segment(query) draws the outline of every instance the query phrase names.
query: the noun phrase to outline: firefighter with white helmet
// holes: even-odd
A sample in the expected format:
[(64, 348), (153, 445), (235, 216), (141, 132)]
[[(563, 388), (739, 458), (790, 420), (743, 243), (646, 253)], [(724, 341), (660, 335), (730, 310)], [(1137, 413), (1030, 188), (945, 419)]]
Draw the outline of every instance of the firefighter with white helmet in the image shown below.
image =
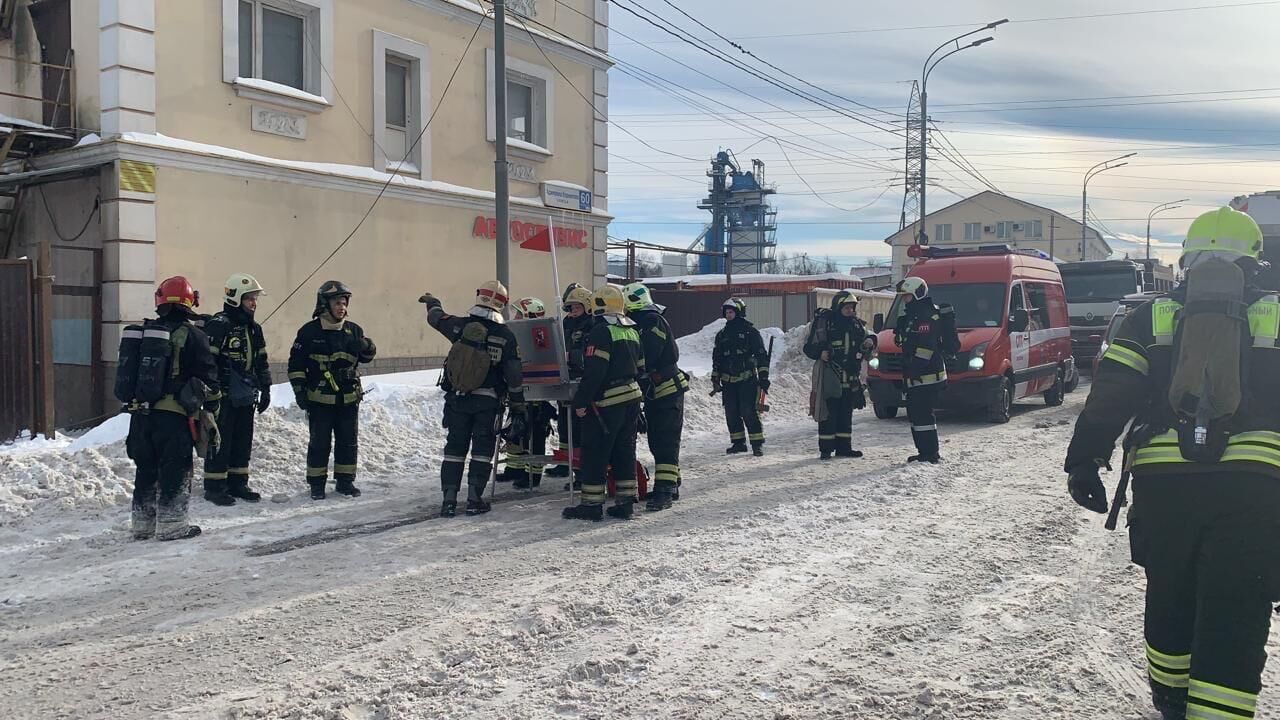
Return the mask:
[(727, 321), (724, 327), (716, 333), (713, 351), (712, 394), (723, 393), (723, 402), (731, 443), (726, 454), (747, 453), (749, 440), (754, 456), (762, 456), (765, 437), (757, 403), (760, 391), (767, 392), (770, 386), (769, 371), (769, 357), (760, 332), (746, 319), (747, 309), (745, 302), (733, 296), (722, 304), (722, 315)]
[(1154, 705), (1166, 720), (1189, 718), (1253, 718), (1256, 713), (1273, 603), (1280, 599), (1280, 373), (1280, 297), (1255, 283), (1263, 236), (1257, 224), (1246, 214), (1222, 207), (1197, 217), (1188, 229), (1180, 261), (1186, 279), (1172, 291), (1130, 311), (1100, 361), (1085, 408), (1079, 416), (1065, 461), (1070, 496), (1085, 508), (1104, 514), (1109, 509), (1099, 468), (1109, 468), (1116, 442), (1132, 418), (1124, 446), (1121, 484), (1132, 474), (1133, 498), (1128, 517), (1132, 561), (1146, 569), (1145, 654)]
[(917, 453), (908, 458), (908, 462), (925, 462), (936, 464), (941, 462), (935, 407), (947, 383), (946, 357), (957, 353), (959, 346), (953, 308), (949, 305), (937, 306), (931, 298), (928, 285), (921, 277), (906, 277), (896, 285), (898, 318), (895, 324), (895, 341), (903, 350), (903, 378), (906, 390), (906, 408)]
[[(546, 402), (527, 402), (523, 406), (523, 419), (515, 419), (516, 408), (512, 409), (512, 428), (506, 448), (506, 469), (496, 480), (512, 483), (516, 489), (529, 489), (539, 487), (544, 473), (542, 464), (525, 462), (524, 457), (530, 455), (541, 456), (546, 454), (546, 444), (556, 411), (554, 406)], [(546, 316), (546, 305), (538, 298), (529, 297), (518, 300), (513, 306), (516, 320), (542, 318)], [(513, 431), (521, 427), (524, 432), (518, 435)]]
[[(589, 310), (593, 292), (577, 283), (571, 283), (562, 294), (563, 327), (569, 374), (572, 379), (580, 379), (583, 372), (586, 346), (591, 329), (596, 324), (596, 319)], [(567, 454), (570, 444), (569, 404), (561, 404), (557, 423), (558, 451)], [(570, 473), (569, 463), (549, 468), (545, 474), (551, 477), (568, 477)], [(573, 445), (575, 449), (580, 449), (580, 422), (571, 424), (575, 432)]]
[(500, 282), (493, 280), (482, 283), (476, 291), (475, 303), (465, 315), (451, 315), (445, 311), (440, 300), (428, 292), (418, 299), (427, 306), (427, 323), (452, 343), (445, 364), (442, 385), (445, 391), (444, 424), (448, 431), (441, 470), (442, 504), (440, 512), (441, 517), (454, 517), (465, 470), (467, 479), (466, 514), (472, 516), (487, 513), (491, 508), (483, 496), (492, 473), (504, 402), (510, 400), (514, 435), (522, 435), (525, 415), (520, 357), (516, 339), (505, 323), (503, 313), (509, 302), (508, 289)]
[(259, 297), (265, 294), (264, 287), (251, 275), (236, 272), (224, 284), (224, 308), (203, 325), (218, 367), (220, 384), (216, 391), (221, 400), (217, 422), (222, 441), (220, 450), (206, 459), (204, 467), (204, 498), (217, 505), (233, 505), (237, 499), (257, 503), (261, 496), (249, 488), (249, 465), (254, 435), (254, 416), (263, 412), (271, 405), (271, 378), (263, 329), (254, 319)]
[(587, 342), (583, 376), (571, 404), (582, 436), (581, 505), (563, 509), (563, 518), (601, 521), (606, 513), (604, 507), (607, 491), (606, 472), (612, 467), (615, 489), (615, 504), (606, 511), (609, 516), (619, 519), (631, 519), (638, 496), (638, 486), (635, 471), (635, 449), (642, 394), (638, 380), (645, 370), (644, 355), (635, 323), (625, 315), (625, 302), (622, 289), (615, 285), (603, 285), (592, 294), (591, 311), (598, 321), (591, 331)]

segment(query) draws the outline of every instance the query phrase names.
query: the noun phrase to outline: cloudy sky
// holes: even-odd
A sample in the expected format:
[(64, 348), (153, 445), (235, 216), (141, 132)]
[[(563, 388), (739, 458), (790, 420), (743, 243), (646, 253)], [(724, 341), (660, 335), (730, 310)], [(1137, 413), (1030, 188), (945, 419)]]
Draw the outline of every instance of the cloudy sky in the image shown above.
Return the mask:
[[(903, 198), (902, 115), (925, 56), (947, 39), (1000, 18), (1011, 20), (991, 33), (996, 40), (946, 59), (929, 79), (929, 114), (953, 150), (934, 133), (928, 202), (933, 210), (984, 189), (984, 180), (1007, 194), (1079, 217), (1082, 175), (1094, 163), (1136, 151), (1128, 164), (1090, 181), (1090, 209), (1115, 248), (1134, 251), (1144, 239), (1147, 214), (1157, 204), (1188, 198), (1183, 208), (1158, 216), (1152, 231), (1158, 248), (1173, 249), (1193, 216), (1242, 194), (1280, 187), (1280, 80), (1275, 33), (1280, 26), (1280, 1), (1172, 0), (1040, 0), (888, 2), (821, 0), (793, 4), (762, 0), (670, 0), (678, 7), (757, 57), (842, 98), (808, 87), (730, 46), (662, 0), (617, 0), (611, 3), (611, 52), (620, 63), (610, 74), (610, 205), (613, 236), (687, 247), (710, 217), (695, 206), (706, 190), (707, 160), (720, 149), (732, 149), (743, 164), (760, 157), (778, 191), (780, 250), (833, 256), (844, 265), (889, 253), (882, 240), (897, 229)], [(799, 97), (691, 46), (627, 12), (625, 8), (675, 27), (822, 101)]]

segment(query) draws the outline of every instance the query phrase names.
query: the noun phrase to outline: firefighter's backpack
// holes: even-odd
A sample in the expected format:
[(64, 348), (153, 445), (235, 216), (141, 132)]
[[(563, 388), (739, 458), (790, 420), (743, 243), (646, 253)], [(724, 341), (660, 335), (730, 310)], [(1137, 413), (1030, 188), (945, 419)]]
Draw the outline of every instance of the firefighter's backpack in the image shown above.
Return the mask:
[(1211, 463), (1221, 459), (1231, 434), (1231, 420), (1242, 405), (1242, 378), (1247, 375), (1248, 348), (1252, 343), (1248, 322), (1248, 307), (1244, 299), (1245, 279), (1242, 269), (1230, 260), (1206, 256), (1197, 261), (1186, 275), (1186, 301), (1175, 319), (1159, 318), (1162, 305), (1172, 312), (1177, 305), (1157, 302), (1157, 334), (1161, 333), (1159, 325), (1174, 323), (1171, 376), (1167, 399), (1177, 418), (1177, 432), (1182, 456), (1189, 461)]
[(466, 394), (481, 388), (489, 374), (492, 364), (487, 341), (489, 333), (488, 328), (480, 321), (471, 321), (464, 326), (459, 337), (451, 347), (445, 361), (445, 375), (451, 388), (457, 393)]
[(124, 329), (119, 347), (118, 368), (114, 388), (114, 395), (121, 403), (155, 403), (168, 394), (172, 359), (185, 342), (188, 332), (187, 327), (183, 326), (171, 332), (160, 323), (148, 321), (142, 325), (130, 325)]

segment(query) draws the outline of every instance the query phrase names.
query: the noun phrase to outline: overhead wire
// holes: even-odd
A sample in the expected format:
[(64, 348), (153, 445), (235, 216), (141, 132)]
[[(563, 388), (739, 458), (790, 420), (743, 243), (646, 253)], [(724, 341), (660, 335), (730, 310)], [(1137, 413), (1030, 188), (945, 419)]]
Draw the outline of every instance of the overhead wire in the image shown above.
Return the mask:
[[(857, 212), (866, 207), (854, 209), (846, 208), (836, 204), (827, 199), (813, 188), (805, 177), (798, 172), (782, 144), (775, 139), (775, 143), (783, 154), (784, 158), (795, 174), (809, 190), (812, 195), (833, 208), (846, 212)], [(871, 204), (879, 200), (884, 195), (883, 191)]]

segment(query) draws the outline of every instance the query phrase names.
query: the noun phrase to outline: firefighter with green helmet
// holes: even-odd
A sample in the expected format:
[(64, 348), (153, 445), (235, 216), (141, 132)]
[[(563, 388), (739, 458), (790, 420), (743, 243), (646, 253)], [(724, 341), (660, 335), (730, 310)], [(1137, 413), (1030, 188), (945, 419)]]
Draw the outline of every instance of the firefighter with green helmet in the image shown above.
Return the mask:
[[(616, 519), (631, 519), (638, 493), (635, 465), (637, 427), (642, 396), (638, 380), (645, 370), (645, 360), (635, 322), (625, 316), (625, 302), (621, 287), (606, 284), (592, 294), (591, 311), (598, 321), (591, 330), (584, 355), (584, 372), (571, 404), (582, 439), (581, 486), (581, 504), (563, 509), (563, 518), (599, 521), (607, 514)], [(615, 504), (606, 511), (604, 505), (607, 493), (607, 474), (611, 466), (615, 489)]]
[(357, 469), (359, 405), (364, 395), (357, 366), (373, 361), (377, 349), (360, 326), (348, 319), (348, 308), (352, 293), (344, 283), (330, 279), (318, 289), (312, 320), (300, 328), (291, 350), (288, 365), (288, 375), (298, 406), (307, 413), (309, 428), (306, 476), (313, 500), (325, 500), (331, 449), (336, 491), (350, 497), (358, 497), (362, 492), (354, 485)]
[(1280, 600), (1280, 376), (1280, 297), (1255, 286), (1263, 235), (1251, 217), (1226, 207), (1199, 216), (1190, 226), (1179, 262), (1186, 279), (1174, 290), (1130, 311), (1102, 358), (1086, 405), (1077, 422), (1065, 462), (1069, 493), (1082, 507), (1104, 514), (1109, 508), (1099, 469), (1110, 468), (1114, 445), (1132, 419), (1124, 442), (1122, 482), (1132, 474), (1133, 500), (1128, 516), (1132, 559), (1146, 571), (1145, 653), (1154, 705), (1166, 720), (1196, 718), (1230, 719), (1255, 717), (1273, 602)]
[(623, 288), (628, 316), (635, 322), (644, 356), (646, 373), (639, 378), (644, 398), (640, 432), (646, 434), (655, 465), (655, 482), (646, 504), (646, 510), (654, 512), (670, 508), (673, 501), (679, 499), (680, 473), (679, 458), (684, 415), (684, 395), (689, 389), (688, 376), (678, 367), (679, 349), (673, 332), (663, 314), (665, 309), (653, 302), (649, 289), (642, 282), (634, 282)]
[(260, 502), (260, 495), (249, 487), (249, 464), (254, 436), (254, 417), (270, 407), (271, 377), (262, 326), (254, 320), (259, 297), (265, 293), (264, 288), (251, 274), (235, 273), (224, 284), (224, 307), (205, 324), (204, 329), (219, 370), (220, 385), (217, 389), (221, 402), (217, 422), (222, 441), (220, 450), (206, 459), (204, 467), (204, 498), (216, 505), (233, 506), (237, 499), (252, 503)]

